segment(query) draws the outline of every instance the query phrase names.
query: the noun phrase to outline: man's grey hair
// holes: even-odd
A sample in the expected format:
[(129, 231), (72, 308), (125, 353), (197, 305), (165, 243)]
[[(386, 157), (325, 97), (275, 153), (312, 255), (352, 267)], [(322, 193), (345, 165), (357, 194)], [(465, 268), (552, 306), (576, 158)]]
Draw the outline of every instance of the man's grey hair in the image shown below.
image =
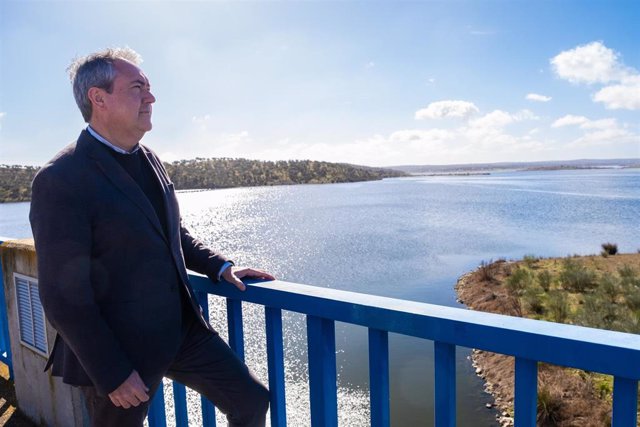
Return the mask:
[(125, 60), (135, 65), (139, 65), (143, 62), (140, 55), (132, 49), (128, 47), (123, 48), (108, 48), (88, 55), (83, 57), (76, 58), (67, 68), (73, 88), (74, 97), (85, 121), (89, 124), (92, 114), (92, 105), (88, 95), (88, 90), (92, 87), (96, 87), (101, 88), (111, 93), (116, 75), (114, 60)]

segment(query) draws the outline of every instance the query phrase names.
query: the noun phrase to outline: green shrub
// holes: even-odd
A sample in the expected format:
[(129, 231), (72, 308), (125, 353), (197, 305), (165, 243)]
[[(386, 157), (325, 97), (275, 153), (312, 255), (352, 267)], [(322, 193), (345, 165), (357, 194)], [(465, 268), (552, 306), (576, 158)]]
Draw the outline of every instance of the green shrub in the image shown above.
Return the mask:
[(547, 303), (548, 311), (550, 316), (550, 320), (560, 323), (565, 323), (570, 313), (570, 309), (569, 304), (567, 300), (565, 292), (558, 290), (551, 290), (548, 294), (548, 305)]
[(618, 321), (619, 328), (616, 329), (623, 332), (636, 334), (640, 334), (640, 310), (627, 310), (621, 317)]
[(537, 400), (537, 425), (542, 426), (553, 426), (558, 425), (561, 420), (562, 403), (562, 396), (552, 392), (546, 387), (541, 387), (538, 393)]
[(526, 307), (529, 312), (540, 315), (544, 314), (545, 310), (545, 306), (543, 297), (540, 291), (542, 290), (536, 286), (527, 288), (524, 292), (523, 299)]
[(618, 306), (610, 301), (600, 293), (597, 293), (592, 295), (587, 295), (578, 318), (578, 322), (584, 326), (592, 327), (596, 328), (613, 330), (619, 318), (619, 310)]
[(628, 292), (625, 296), (625, 304), (629, 309), (633, 311), (637, 311), (640, 310), (640, 292), (636, 291), (634, 292)]
[(598, 286), (597, 291), (598, 295), (612, 304), (615, 304), (617, 301), (622, 289), (619, 280), (611, 275), (606, 275), (601, 277), (598, 281)]
[(603, 375), (596, 375), (594, 387), (595, 385), (596, 392), (600, 399), (608, 399), (611, 397), (613, 390), (613, 381), (612, 377)]
[(570, 258), (568, 258), (563, 261), (563, 268), (559, 277), (561, 286), (566, 290), (570, 292), (579, 292), (581, 293), (586, 292), (592, 289), (596, 286), (596, 274), (586, 268), (579, 262)]
[(628, 265), (624, 265), (618, 269), (618, 274), (621, 280), (621, 284), (625, 289), (626, 292), (637, 292), (640, 287), (640, 277), (634, 268)]
[(480, 279), (483, 281), (490, 282), (495, 280), (498, 269), (498, 261), (494, 262), (492, 260), (486, 261), (482, 260), (479, 267)]
[(601, 245), (602, 249), (601, 255), (602, 254), (603, 256), (610, 255), (615, 255), (618, 253), (618, 249), (617, 244), (608, 242)]
[(546, 292), (548, 292), (550, 288), (551, 284), (553, 280), (553, 276), (548, 270), (544, 270), (540, 272), (537, 274), (538, 283), (542, 289)]
[(507, 287), (512, 294), (517, 295), (522, 295), (525, 289), (532, 287), (534, 283), (534, 275), (528, 268), (524, 267), (518, 267), (507, 279)]
[(540, 258), (535, 256), (536, 255), (528, 254), (523, 256), (523, 261), (528, 268), (533, 268), (538, 262)]

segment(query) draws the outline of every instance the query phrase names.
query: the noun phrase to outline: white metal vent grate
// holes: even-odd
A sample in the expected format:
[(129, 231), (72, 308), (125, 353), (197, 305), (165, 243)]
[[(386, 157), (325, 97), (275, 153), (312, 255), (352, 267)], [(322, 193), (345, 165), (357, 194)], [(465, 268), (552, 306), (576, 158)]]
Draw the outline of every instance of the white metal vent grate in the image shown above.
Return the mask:
[(37, 280), (33, 278), (19, 274), (14, 273), (14, 279), (16, 290), (17, 305), (20, 339), (21, 343), (46, 357), (48, 350), (46, 328), (44, 313), (42, 305), (39, 297)]

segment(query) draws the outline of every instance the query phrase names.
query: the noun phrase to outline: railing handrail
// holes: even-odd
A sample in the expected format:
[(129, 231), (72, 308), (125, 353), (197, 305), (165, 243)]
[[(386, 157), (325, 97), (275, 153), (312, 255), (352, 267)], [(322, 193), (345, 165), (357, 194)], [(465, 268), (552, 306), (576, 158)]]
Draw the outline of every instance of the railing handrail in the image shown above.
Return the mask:
[(328, 319), (465, 347), (474, 348), (557, 365), (571, 367), (636, 380), (640, 380), (640, 335), (549, 322), (391, 298), (281, 281), (251, 282), (244, 293), (227, 283), (213, 284), (204, 276), (192, 274), (190, 280), (195, 290), (233, 299), (306, 314)]

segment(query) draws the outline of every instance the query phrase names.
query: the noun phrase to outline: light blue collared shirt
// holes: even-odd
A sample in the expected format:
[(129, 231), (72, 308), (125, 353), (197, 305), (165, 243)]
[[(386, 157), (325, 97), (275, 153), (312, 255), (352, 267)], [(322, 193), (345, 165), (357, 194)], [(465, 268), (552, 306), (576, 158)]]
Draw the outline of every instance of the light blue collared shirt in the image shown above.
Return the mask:
[[(111, 149), (121, 154), (134, 154), (140, 149), (140, 145), (137, 143), (131, 151), (127, 151), (121, 148), (114, 145), (95, 131), (89, 124), (86, 129), (92, 136), (105, 145)], [(222, 280), (222, 275), (226, 269), (234, 264), (231, 262), (225, 262), (220, 269), (217, 276), (218, 280)]]
[(95, 131), (89, 124), (87, 130), (93, 137), (113, 150), (121, 154), (134, 154), (140, 149), (140, 145), (137, 143), (131, 151), (127, 151), (119, 147), (114, 145)]

